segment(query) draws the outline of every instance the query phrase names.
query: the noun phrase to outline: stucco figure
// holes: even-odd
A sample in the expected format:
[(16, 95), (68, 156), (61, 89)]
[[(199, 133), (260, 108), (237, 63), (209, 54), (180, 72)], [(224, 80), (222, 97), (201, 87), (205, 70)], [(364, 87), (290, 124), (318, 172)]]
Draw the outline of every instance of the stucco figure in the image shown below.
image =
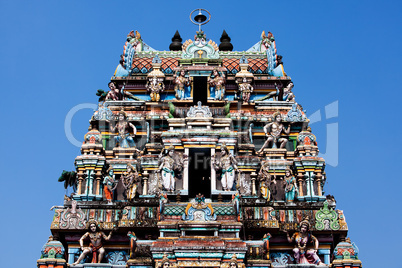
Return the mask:
[[(133, 138), (136, 134), (136, 128), (133, 124), (128, 122), (127, 119), (127, 114), (122, 110), (121, 110), (118, 117), (118, 121), (115, 126), (110, 126), (110, 128), (111, 132), (115, 132), (117, 128), (118, 133), (119, 134), (114, 137), (116, 143), (118, 143), (120, 148), (126, 148), (135, 147), (135, 143)], [(133, 135), (130, 135), (129, 130), (130, 126), (133, 131)]]
[(285, 196), (286, 202), (294, 202), (295, 196), (295, 195), (298, 191), (298, 190), (295, 177), (292, 175), (292, 171), (290, 169), (286, 169), (285, 174), (284, 180), (285, 186)]
[(240, 172), (237, 166), (237, 162), (233, 155), (231, 154), (230, 153), (228, 148), (224, 145), (222, 145), (221, 148), (220, 159), (216, 159), (214, 155), (212, 159), (214, 168), (217, 170), (221, 170), (222, 174), (221, 177), (221, 181), (222, 187), (224, 191), (228, 191), (232, 190), (234, 184), (235, 178), (235, 171)]
[(174, 89), (176, 93), (175, 96), (177, 100), (181, 100), (184, 99), (185, 95), (185, 92), (186, 88), (190, 86), (190, 80), (187, 76), (186, 78), (186, 73), (184, 69), (181, 69), (180, 71), (173, 76), (173, 80), (174, 84), (175, 84)]
[(129, 201), (133, 200), (135, 197), (138, 185), (138, 180), (139, 176), (136, 168), (131, 165), (132, 164), (127, 164), (127, 168), (126, 172), (123, 173), (121, 178), (122, 180), (123, 185), (125, 189), (126, 196)]
[(117, 182), (114, 177), (114, 172), (112, 167), (110, 167), (107, 171), (107, 177), (106, 175), (103, 182), (104, 186), (104, 189), (105, 197), (109, 203), (111, 203), (113, 199), (113, 192), (116, 188), (118, 183)]
[(217, 68), (216, 70), (215, 68), (211, 73), (210, 78), (209, 76), (208, 81), (210, 88), (210, 90), (214, 92), (215, 94), (215, 99), (219, 100), (223, 100), (224, 99), (225, 91), (225, 75), (222, 73), (218, 72)]
[(267, 136), (267, 139), (261, 148), (258, 152), (258, 153), (262, 153), (264, 148), (267, 148), (270, 143), (272, 142), (272, 147), (270, 148), (277, 148), (277, 143), (279, 143), (280, 148), (285, 148), (286, 144), (288, 141), (288, 139), (284, 137), (280, 137), (282, 133), (289, 134), (291, 128), (290, 124), (286, 130), (285, 126), (282, 123), (282, 118), (280, 113), (276, 111), (273, 115), (273, 119), (274, 121), (265, 125), (264, 128), (265, 135)]

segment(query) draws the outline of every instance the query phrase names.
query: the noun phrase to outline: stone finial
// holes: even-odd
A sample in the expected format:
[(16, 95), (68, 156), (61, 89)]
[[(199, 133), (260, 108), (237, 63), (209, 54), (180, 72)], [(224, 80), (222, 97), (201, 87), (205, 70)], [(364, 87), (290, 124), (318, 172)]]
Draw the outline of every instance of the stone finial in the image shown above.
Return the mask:
[(230, 41), (231, 41), (231, 39), (228, 35), (224, 29), (223, 32), (221, 36), (220, 41), (221, 42), (219, 46), (219, 50), (222, 51), (231, 51), (233, 50), (233, 46)]
[(181, 51), (182, 49), (182, 39), (178, 31), (177, 29), (173, 37), (172, 38), (172, 42), (169, 47), (169, 50), (172, 51)]

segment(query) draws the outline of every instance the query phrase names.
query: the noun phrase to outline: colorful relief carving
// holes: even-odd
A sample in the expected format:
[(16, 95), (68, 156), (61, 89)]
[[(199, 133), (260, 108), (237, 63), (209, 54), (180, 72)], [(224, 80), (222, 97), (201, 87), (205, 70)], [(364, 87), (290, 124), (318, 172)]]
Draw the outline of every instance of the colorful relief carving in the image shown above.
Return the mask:
[(279, 144), (279, 148), (285, 148), (288, 141), (288, 139), (284, 137), (281, 137), (281, 133), (288, 134), (290, 133), (291, 126), (291, 122), (286, 130), (285, 126), (282, 122), (282, 117), (280, 113), (281, 112), (275, 112), (272, 117), (274, 121), (265, 125), (263, 129), (264, 129), (265, 134), (267, 137), (267, 139), (261, 148), (258, 152), (258, 153), (262, 153), (264, 148), (266, 148), (272, 143), (271, 149), (272, 148), (278, 148), (277, 143)]
[[(314, 264), (318, 265), (322, 264), (320, 259), (317, 254), (318, 249), (319, 245), (318, 239), (309, 232), (310, 226), (309, 218), (305, 218), (300, 224), (300, 231), (295, 233), (290, 237), (288, 232), (286, 232), (288, 242), (297, 244), (293, 251), (295, 260), (299, 264)], [(314, 247), (314, 249), (307, 249), (311, 243)]]
[(175, 92), (175, 96), (177, 100), (183, 100), (185, 97), (185, 91), (188, 91), (188, 89), (190, 86), (190, 81), (189, 77), (186, 77), (186, 71), (183, 69), (182, 69), (176, 73), (173, 77), (174, 80), (173, 81), (175, 85), (174, 88)]
[(217, 69), (214, 69), (208, 79), (208, 83), (210, 87), (210, 94), (212, 98), (219, 100), (223, 100), (225, 95), (225, 77), (224, 73), (220, 73)]
[(260, 181), (260, 188), (261, 196), (268, 201), (272, 200), (271, 199), (271, 190), (272, 184), (276, 185), (276, 175), (274, 174), (272, 179), (272, 177), (270, 173), (269, 174), (270, 165), (269, 161), (266, 161), (262, 163), (258, 176)]
[(139, 175), (135, 166), (130, 165), (132, 164), (127, 164), (127, 168), (126, 172), (123, 173), (121, 179), (124, 187), (127, 200), (131, 201), (135, 198), (139, 181)]
[(133, 259), (135, 257), (135, 253), (137, 246), (137, 238), (134, 232), (130, 231), (129, 231), (127, 235), (129, 237), (130, 243), (130, 259)]
[(294, 202), (295, 196), (298, 191), (298, 190), (295, 177), (293, 175), (291, 169), (286, 169), (285, 174), (284, 181), (285, 185), (285, 201), (288, 202)]
[[(110, 131), (113, 132), (118, 131), (118, 133), (114, 138), (115, 142), (119, 144), (119, 147), (124, 148), (126, 148), (135, 147), (135, 143), (133, 138), (136, 134), (137, 131), (135, 126), (131, 123), (127, 121), (127, 115), (125, 111), (121, 110), (118, 115), (118, 121), (114, 126), (110, 125)], [(129, 131), (130, 127), (133, 131), (133, 135), (131, 135)]]
[(85, 215), (83, 211), (79, 208), (77, 210), (77, 201), (73, 200), (71, 204), (72, 207), (65, 210), (61, 217), (60, 226), (61, 229), (84, 229), (86, 225), (85, 222)]
[(113, 199), (113, 191), (116, 189), (117, 185), (118, 182), (115, 180), (113, 168), (111, 167), (107, 170), (107, 174), (109, 174), (105, 176), (103, 182), (104, 187), (104, 191), (105, 197), (109, 204), (112, 203)]
[[(108, 241), (111, 237), (112, 233), (112, 230), (107, 237), (103, 232), (99, 230), (99, 226), (97, 221), (93, 220), (89, 220), (87, 224), (88, 228), (88, 232), (87, 232), (80, 238), (79, 242), (82, 252), (80, 256), (77, 261), (72, 264), (75, 265), (80, 264), (85, 257), (88, 253), (92, 253), (92, 258), (91, 263), (101, 263), (102, 260), (105, 253), (105, 250), (103, 246), (102, 240)], [(90, 242), (88, 247), (84, 247), (84, 240), (89, 237)]]
[(237, 161), (234, 157), (229, 151), (229, 150), (225, 144), (222, 144), (221, 147), (220, 157), (213, 156), (212, 160), (214, 168), (221, 171), (221, 176), (220, 180), (222, 185), (223, 191), (229, 191), (233, 190), (233, 188), (235, 180), (236, 172), (240, 172), (240, 171), (237, 167)]
[(339, 230), (340, 226), (338, 220), (338, 214), (331, 208), (329, 208), (328, 203), (329, 202), (325, 201), (323, 203), (323, 208), (322, 208), (317, 212), (315, 216), (316, 220), (315, 228), (318, 230)]
[(250, 85), (251, 81), (248, 80), (247, 77), (243, 77), (242, 81), (240, 84), (238, 81), (238, 86), (241, 97), (244, 103), (248, 103), (250, 100), (250, 95), (253, 91), (254, 88)]

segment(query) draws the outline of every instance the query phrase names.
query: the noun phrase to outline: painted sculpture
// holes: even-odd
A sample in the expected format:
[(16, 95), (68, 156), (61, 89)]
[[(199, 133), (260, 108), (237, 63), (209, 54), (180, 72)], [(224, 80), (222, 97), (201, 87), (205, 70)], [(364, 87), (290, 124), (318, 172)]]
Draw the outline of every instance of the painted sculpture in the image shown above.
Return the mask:
[(106, 175), (103, 182), (104, 186), (104, 189), (105, 197), (109, 204), (112, 202), (113, 198), (113, 192), (116, 188), (118, 183), (115, 179), (114, 176), (114, 172), (112, 167), (110, 167), (107, 171), (107, 177)]
[(137, 247), (137, 238), (134, 232), (130, 231), (127, 234), (128, 238), (129, 236), (130, 242), (130, 259), (133, 259), (135, 256), (135, 251)]
[(271, 183), (276, 184), (276, 175), (273, 176), (273, 180), (272, 177), (270, 173), (269, 172), (270, 167), (268, 161), (267, 161), (262, 164), (262, 165), (259, 172), (260, 188), (261, 196), (268, 201), (272, 200), (271, 199)]
[(224, 99), (225, 91), (225, 76), (222, 72), (221, 74), (217, 69), (214, 69), (211, 73), (211, 74), (207, 80), (210, 87), (210, 92), (213, 93), (214, 93), (214, 98), (218, 100), (222, 100)]
[(159, 156), (161, 161), (158, 171), (157, 171), (161, 178), (164, 190), (172, 192), (175, 190), (175, 181), (174, 162), (173, 156), (174, 152), (174, 147), (171, 145), (168, 149), (167, 155), (166, 155), (162, 157), (162, 155)]
[(243, 77), (242, 82), (240, 83), (238, 83), (239, 91), (241, 95), (242, 99), (244, 103), (248, 103), (250, 99), (250, 95), (253, 91), (253, 88), (247, 78), (248, 77)]
[[(272, 141), (272, 147), (270, 148), (277, 148), (277, 143), (281, 144), (280, 145), (280, 148), (285, 148), (286, 144), (288, 141), (288, 139), (280, 136), (282, 133), (289, 134), (291, 128), (290, 124), (286, 130), (285, 126), (280, 122), (282, 122), (282, 118), (280, 113), (276, 111), (273, 115), (273, 118), (274, 122), (269, 123), (264, 126), (264, 130), (265, 134), (267, 137), (267, 139), (261, 148), (258, 152), (259, 154), (263, 152), (263, 149), (268, 147), (268, 146)], [(270, 132), (267, 131), (270, 130)]]
[[(116, 82), (109, 82), (108, 86), (110, 89), (105, 98), (106, 101), (116, 101), (123, 100), (126, 98), (128, 98), (133, 99), (134, 97), (132, 94), (126, 91), (124, 91), (124, 86), (120, 91), (117, 87), (115, 83)], [(99, 91), (99, 89), (97, 94), (98, 96)]]
[(271, 234), (269, 233), (265, 233), (267, 234), (264, 234), (262, 241), (263, 239), (263, 249), (266, 259), (268, 260), (270, 259), (269, 252), (270, 254), (269, 241), (270, 237), (271, 239)]
[(139, 175), (136, 168), (131, 165), (132, 164), (127, 164), (127, 168), (126, 172), (123, 173), (121, 178), (122, 180), (123, 187), (125, 188), (125, 193), (127, 200), (131, 201), (135, 198), (139, 180)]
[(165, 86), (163, 82), (163, 79), (159, 79), (155, 74), (153, 77), (149, 78), (148, 83), (147, 81), (146, 87), (149, 93), (150, 93), (151, 101), (152, 101), (156, 102), (160, 100), (160, 92), (163, 92), (165, 88)]
[(291, 169), (286, 169), (285, 172), (284, 182), (285, 184), (285, 198), (286, 202), (294, 202), (295, 196), (298, 191), (298, 190), (295, 177), (293, 175)]
[[(102, 239), (107, 241), (111, 238), (112, 230), (107, 237), (103, 232), (99, 230), (99, 224), (94, 220), (89, 220), (88, 222), (89, 230), (80, 238), (79, 242), (82, 252), (77, 261), (73, 265), (79, 264), (85, 257), (88, 253), (92, 253), (92, 258), (91, 263), (101, 263), (106, 249), (103, 248)], [(84, 240), (89, 237), (90, 242), (88, 247), (84, 247)]]
[(183, 100), (185, 97), (185, 93), (186, 89), (190, 86), (190, 80), (187, 76), (186, 78), (186, 73), (184, 69), (181, 69), (180, 71), (176, 73), (173, 77), (173, 81), (175, 85), (174, 88), (175, 92), (175, 96), (177, 100)]
[(227, 145), (222, 145), (221, 148), (220, 159), (217, 159), (214, 155), (212, 159), (215, 170), (221, 170), (221, 179), (222, 189), (225, 191), (230, 191), (233, 189), (235, 178), (235, 171), (240, 172), (237, 166), (237, 162), (233, 155), (229, 153), (229, 149), (225, 146)]
[[(293, 250), (295, 260), (299, 264), (310, 264), (323, 265), (320, 259), (317, 254), (317, 252), (319, 245), (318, 239), (309, 232), (310, 224), (308, 218), (305, 218), (300, 224), (300, 231), (294, 233), (291, 238), (286, 230), (287, 239), (289, 243), (295, 243), (295, 247)], [(308, 249), (309, 244), (313, 244), (314, 249)]]
[[(119, 134), (114, 137), (116, 143), (118, 143), (120, 148), (126, 148), (135, 147), (135, 143), (133, 138), (136, 134), (136, 128), (133, 124), (128, 122), (127, 119), (127, 114), (123, 111), (125, 110), (121, 110), (119, 113), (118, 117), (118, 121), (115, 126), (110, 126), (110, 128), (111, 132), (115, 132), (117, 128), (118, 133)], [(130, 126), (132, 128), (133, 132), (133, 136), (130, 135), (129, 130)]]
[(290, 81), (286, 87), (283, 90), (282, 100), (284, 101), (291, 102), (295, 102), (295, 96), (292, 91), (294, 85), (292, 81)]

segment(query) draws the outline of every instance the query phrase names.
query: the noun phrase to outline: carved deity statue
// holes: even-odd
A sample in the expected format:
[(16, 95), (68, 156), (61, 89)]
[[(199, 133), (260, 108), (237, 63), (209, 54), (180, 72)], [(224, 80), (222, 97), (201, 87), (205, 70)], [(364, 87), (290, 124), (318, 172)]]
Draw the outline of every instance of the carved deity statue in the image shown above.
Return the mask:
[(160, 155), (160, 157), (161, 163), (159, 167), (158, 172), (160, 174), (162, 181), (163, 188), (167, 191), (173, 192), (175, 188), (175, 181), (174, 162), (173, 156), (174, 152), (174, 147), (170, 145), (167, 155), (164, 156)]
[(225, 91), (225, 75), (222, 73), (218, 72), (217, 68), (216, 70), (215, 68), (211, 73), (211, 74), (207, 81), (208, 81), (210, 88), (211, 92), (211, 94), (213, 90), (214, 92), (215, 99), (219, 100), (223, 100), (224, 99)]
[[(92, 253), (92, 259), (91, 263), (101, 263), (106, 249), (103, 248), (102, 239), (107, 241), (111, 238), (112, 230), (107, 237), (101, 230), (100, 232), (98, 224), (95, 220), (89, 220), (87, 224), (89, 230), (80, 238), (79, 242), (82, 253), (77, 260), (73, 265), (79, 264), (85, 257), (88, 253)], [(84, 247), (84, 241), (88, 236), (90, 241), (89, 247)]]
[(113, 101), (124, 100), (124, 98), (128, 98), (133, 99), (134, 97), (132, 94), (126, 91), (124, 91), (124, 87), (123, 86), (122, 90), (119, 90), (116, 85), (115, 82), (109, 82), (108, 87), (109, 85), (110, 90), (107, 94), (105, 99), (107, 100), (105, 101), (111, 100)]
[(185, 70), (183, 69), (180, 70), (180, 71), (173, 76), (173, 81), (175, 85), (174, 89), (176, 93), (175, 96), (177, 100), (181, 100), (184, 99), (185, 95), (185, 89), (190, 86), (190, 82), (189, 78), (185, 76), (186, 74)]
[(273, 179), (270, 178), (272, 177), (269, 171), (270, 168), (268, 160), (262, 164), (259, 173), (260, 186), (261, 196), (268, 201), (270, 201), (271, 197), (271, 183), (276, 184), (276, 175), (273, 176)]
[(295, 96), (292, 90), (294, 86), (293, 82), (291, 80), (286, 87), (283, 90), (282, 100), (284, 101), (291, 102), (295, 102)]
[(151, 101), (153, 101), (158, 102), (160, 99), (160, 92), (164, 91), (165, 87), (165, 86), (161, 77), (159, 81), (159, 78), (155, 75), (152, 77), (150, 77), (146, 85), (147, 90), (150, 92)]
[(290, 169), (286, 169), (285, 174), (284, 181), (285, 185), (285, 196), (286, 202), (294, 202), (295, 195), (298, 190), (295, 177), (292, 175), (292, 171)]
[[(119, 134), (114, 137), (116, 143), (119, 143), (119, 147), (124, 148), (135, 147), (135, 143), (133, 138), (136, 134), (136, 128), (133, 124), (128, 122), (127, 119), (127, 115), (122, 109), (119, 113), (118, 121), (115, 126), (110, 126), (110, 128), (111, 132), (115, 132), (117, 128), (118, 133)], [(129, 130), (130, 126), (133, 130), (133, 135), (130, 135)]]
[(249, 82), (248, 83), (247, 77), (243, 77), (242, 82), (243, 83), (239, 83), (236, 81), (238, 84), (239, 90), (244, 103), (248, 103), (250, 98), (250, 94), (253, 92), (253, 88)]
[[(291, 238), (286, 230), (287, 237), (288, 243), (295, 243), (296, 247), (293, 249), (294, 255), (295, 261), (296, 259), (297, 264), (310, 264), (323, 265), (320, 260), (317, 254), (318, 246), (319, 248), (319, 243), (316, 237), (312, 235), (309, 231), (310, 225), (308, 218), (305, 218), (300, 224), (300, 231), (294, 233)], [(309, 244), (314, 244), (314, 249), (308, 249)]]
[(130, 259), (133, 259), (135, 256), (135, 251), (137, 247), (137, 241), (136, 243), (137, 238), (134, 232), (129, 231), (127, 235), (129, 237), (130, 241)]
[[(291, 127), (290, 126), (286, 129), (282, 123), (281, 124), (282, 119), (281, 115), (278, 111), (273, 114), (273, 122), (269, 123), (264, 126), (264, 131), (267, 137), (267, 139), (261, 148), (258, 152), (258, 153), (262, 153), (264, 148), (268, 147), (268, 146), (272, 141), (272, 148), (277, 148), (277, 143), (281, 144), (280, 145), (280, 148), (285, 148), (286, 144), (288, 140), (287, 138), (281, 137), (282, 132), (289, 135)], [(270, 130), (270, 132), (267, 131)]]
[(220, 159), (219, 160), (215, 158), (215, 155), (212, 157), (213, 165), (216, 170), (221, 170), (222, 174), (221, 175), (221, 181), (222, 187), (224, 191), (228, 191), (232, 190), (235, 179), (235, 171), (240, 172), (237, 166), (237, 162), (233, 155), (229, 152), (228, 148), (223, 144), (221, 147)]
[(108, 175), (106, 176), (105, 177), (103, 182), (104, 186), (104, 190), (105, 196), (108, 202), (111, 203), (113, 199), (113, 192), (116, 188), (118, 183), (115, 179), (114, 176), (114, 172), (112, 167), (110, 167), (107, 171)]
[(137, 170), (137, 169), (130, 164), (127, 164), (127, 170), (122, 175), (122, 183), (125, 189), (125, 193), (128, 201), (129, 200), (130, 201), (134, 199), (135, 197), (138, 185), (139, 177)]

